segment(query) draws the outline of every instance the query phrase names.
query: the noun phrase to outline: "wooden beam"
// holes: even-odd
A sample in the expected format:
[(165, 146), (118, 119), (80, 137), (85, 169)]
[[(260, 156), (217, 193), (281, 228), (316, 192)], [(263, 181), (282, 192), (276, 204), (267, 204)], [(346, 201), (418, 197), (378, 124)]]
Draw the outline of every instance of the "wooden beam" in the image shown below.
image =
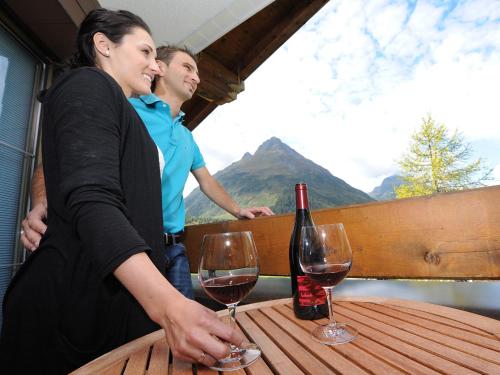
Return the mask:
[[(421, 197), (314, 211), (313, 218), (317, 224), (344, 222), (353, 252), (353, 267), (349, 277), (429, 279), (500, 279), (500, 185), (478, 189)], [(294, 218), (292, 214), (249, 220), (241, 220), (186, 227), (186, 244), (193, 272), (197, 271), (201, 241), (204, 233), (251, 230), (258, 249), (262, 275), (289, 275), (288, 248)]]
[(202, 53), (199, 58), (198, 67), (201, 80), (196, 93), (194, 97), (183, 105), (182, 109), (186, 113), (185, 124), (190, 130), (194, 130), (199, 124), (204, 119), (218, 106), (235, 100), (237, 96), (244, 88), (244, 83), (239, 79), (238, 75), (227, 68), (219, 61), (208, 53)]
[(85, 14), (87, 14), (91, 11), (100, 7), (100, 6), (97, 0), (77, 0), (79, 4), (79, 5)]
[(217, 104), (224, 104), (235, 100), (237, 95), (244, 89), (244, 85), (237, 74), (226, 67), (215, 58), (208, 53), (201, 53), (199, 57), (198, 67), (201, 81), (198, 87), (197, 94), (209, 102), (214, 102)]
[(183, 105), (182, 109), (186, 114), (185, 119), (185, 123), (186, 127), (192, 131), (219, 105), (213, 102), (209, 102), (199, 96), (195, 95), (194, 97)]
[(329, 1), (327, 0), (312, 0), (310, 1), (303, 1), (297, 2), (297, 4), (289, 16), (286, 17), (269, 31), (265, 37), (261, 38), (243, 59), (240, 63), (240, 75), (244, 80), (252, 73), (273, 53), (283, 44), (315, 14)]

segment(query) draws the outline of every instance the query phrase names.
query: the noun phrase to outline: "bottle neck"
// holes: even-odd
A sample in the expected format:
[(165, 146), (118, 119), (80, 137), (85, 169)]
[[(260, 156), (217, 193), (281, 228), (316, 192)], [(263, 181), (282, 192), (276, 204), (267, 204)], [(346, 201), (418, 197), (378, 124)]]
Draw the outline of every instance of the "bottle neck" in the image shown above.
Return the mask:
[(299, 210), (305, 210), (309, 209), (308, 199), (307, 190), (303, 189), (297, 189), (296, 192), (296, 209)]

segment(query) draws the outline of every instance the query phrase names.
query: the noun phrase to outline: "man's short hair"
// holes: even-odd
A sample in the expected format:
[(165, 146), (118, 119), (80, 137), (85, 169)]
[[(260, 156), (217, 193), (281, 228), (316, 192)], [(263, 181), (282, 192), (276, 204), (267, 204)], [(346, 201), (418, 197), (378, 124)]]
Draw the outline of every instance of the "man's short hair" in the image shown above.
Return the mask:
[(162, 61), (168, 65), (171, 61), (176, 52), (182, 52), (187, 54), (198, 64), (198, 57), (191, 51), (187, 47), (183, 47), (172, 45), (163, 45), (156, 48), (157, 55), (156, 59)]

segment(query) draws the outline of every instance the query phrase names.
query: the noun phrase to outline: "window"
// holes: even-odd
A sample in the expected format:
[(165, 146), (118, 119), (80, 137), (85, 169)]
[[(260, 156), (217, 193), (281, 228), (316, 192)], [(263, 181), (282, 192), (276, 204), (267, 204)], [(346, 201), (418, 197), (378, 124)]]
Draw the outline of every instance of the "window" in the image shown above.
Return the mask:
[(8, 284), (17, 265), (24, 258), (19, 239), (20, 220), (25, 216), (26, 212), (30, 178), (34, 163), (39, 113), (40, 106), (36, 100), (36, 94), (40, 88), (42, 73), (44, 66), (27, 48), (16, 39), (12, 33), (0, 24), (0, 300), (2, 300)]

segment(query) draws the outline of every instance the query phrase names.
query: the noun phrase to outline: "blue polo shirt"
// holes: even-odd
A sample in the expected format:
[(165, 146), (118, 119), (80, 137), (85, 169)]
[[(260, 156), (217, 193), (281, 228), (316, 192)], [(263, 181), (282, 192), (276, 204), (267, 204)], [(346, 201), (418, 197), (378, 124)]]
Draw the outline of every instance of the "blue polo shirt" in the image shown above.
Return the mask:
[(183, 230), (185, 223), (185, 208), (183, 196), (184, 187), (190, 172), (205, 166), (205, 162), (197, 145), (191, 133), (182, 123), (184, 113), (180, 112), (176, 119), (171, 117), (170, 106), (154, 94), (129, 99), (146, 126), (150, 135), (158, 147), (161, 167), (163, 156), (164, 166), (161, 171), (163, 220), (164, 232), (173, 233)]

